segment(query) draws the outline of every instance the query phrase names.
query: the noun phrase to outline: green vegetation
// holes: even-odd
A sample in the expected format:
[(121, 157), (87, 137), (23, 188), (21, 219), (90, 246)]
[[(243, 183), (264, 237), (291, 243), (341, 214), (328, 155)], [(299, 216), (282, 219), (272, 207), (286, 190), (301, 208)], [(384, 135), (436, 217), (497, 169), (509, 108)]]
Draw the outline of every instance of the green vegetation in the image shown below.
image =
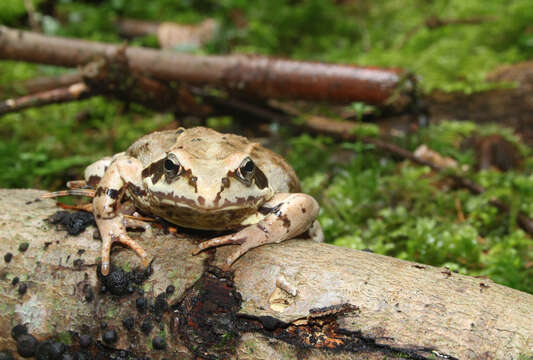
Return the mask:
[[(221, 24), (220, 33), (207, 47), (193, 50), (199, 53), (249, 52), (294, 58), (407, 68), (420, 76), (422, 89), (471, 92), (497, 86), (483, 81), (486, 73), (501, 65), (530, 59), (533, 54), (533, 7), (530, 0), (495, 1), (473, 0), (358, 1), (296, 0), (247, 1), (243, 0), (200, 1), (182, 0), (104, 0), (98, 4), (69, 0), (57, 0), (54, 14), (40, 15), (44, 33), (121, 43), (112, 21), (124, 17), (162, 21), (195, 22), (214, 16)], [(527, 159), (520, 171), (499, 172), (492, 170), (476, 172), (474, 151), (461, 149), (462, 142), (473, 134), (500, 134), (519, 146), (522, 153), (530, 158), (531, 150), (507, 129), (452, 121), (424, 129), (415, 135), (398, 140), (399, 144), (413, 150), (422, 143), (470, 168), (465, 175), (489, 189), (483, 196), (473, 196), (465, 190), (451, 188), (447, 181), (427, 168), (394, 160), (361, 143), (335, 143), (332, 139), (303, 135), (286, 140), (291, 146), (287, 155), (302, 180), (304, 190), (316, 196), (322, 206), (320, 217), (328, 241), (351, 248), (366, 249), (397, 257), (450, 268), (471, 275), (485, 275), (499, 283), (533, 293), (533, 241), (515, 225), (518, 210), (533, 216), (533, 161)], [(66, 180), (79, 178), (85, 165), (102, 156), (123, 150), (137, 137), (172, 123), (172, 115), (154, 113), (140, 106), (95, 98), (79, 102), (30, 110), (0, 117), (0, 187), (62, 188)], [(0, 88), (7, 88), (24, 79), (65, 72), (59, 68), (3, 61), (0, 65)], [(11, 26), (24, 27), (24, 0), (5, 0), (0, 2), (0, 22)], [(478, 19), (480, 24), (455, 24), (432, 29), (422, 26), (432, 15), (447, 19)], [(513, 211), (503, 215), (487, 203), (493, 197), (507, 201)], [(232, 126), (231, 117), (209, 119), (208, 125)], [(371, 137), (376, 134), (376, 127), (363, 123), (357, 132)], [(147, 36), (130, 42), (146, 46), (156, 46), (153, 37)], [(369, 108), (364, 104), (355, 103), (349, 108), (361, 116)]]
[[(533, 291), (533, 244), (530, 237), (516, 227), (515, 218), (518, 208), (533, 217), (533, 161), (527, 164), (525, 173), (489, 171), (471, 172), (467, 175), (490, 190), (480, 196), (473, 195), (462, 189), (446, 189), (450, 185), (442, 176), (432, 173), (430, 169), (405, 162), (399, 164), (379, 154), (371, 147), (360, 143), (334, 145), (328, 138), (314, 138), (305, 135), (292, 139), (289, 159), (303, 177), (303, 188), (321, 201), (322, 209), (319, 219), (327, 239), (333, 239), (333, 244), (359, 249), (366, 249), (396, 257), (450, 268), (469, 275), (485, 275), (497, 282), (529, 292)], [(461, 142), (478, 128), (475, 124), (450, 122), (430, 127), (408, 140), (413, 148), (420, 144), (432, 144), (444, 154), (458, 155)], [(488, 204), (492, 196), (504, 200), (514, 208), (510, 215), (504, 215)], [(467, 152), (455, 158), (463, 165), (474, 166), (474, 155)], [(343, 156), (344, 161), (330, 161)], [(318, 169), (316, 164), (325, 164)]]

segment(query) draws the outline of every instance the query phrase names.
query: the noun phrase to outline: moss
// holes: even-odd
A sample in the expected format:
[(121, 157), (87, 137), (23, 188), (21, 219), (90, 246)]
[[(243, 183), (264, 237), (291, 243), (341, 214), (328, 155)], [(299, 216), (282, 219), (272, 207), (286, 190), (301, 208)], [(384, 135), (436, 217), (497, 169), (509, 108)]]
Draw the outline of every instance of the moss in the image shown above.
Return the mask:
[(69, 332), (65, 331), (66, 332), (59, 333), (57, 336), (58, 341), (59, 341), (64, 344), (69, 346), (72, 345), (73, 341), (71, 334)]

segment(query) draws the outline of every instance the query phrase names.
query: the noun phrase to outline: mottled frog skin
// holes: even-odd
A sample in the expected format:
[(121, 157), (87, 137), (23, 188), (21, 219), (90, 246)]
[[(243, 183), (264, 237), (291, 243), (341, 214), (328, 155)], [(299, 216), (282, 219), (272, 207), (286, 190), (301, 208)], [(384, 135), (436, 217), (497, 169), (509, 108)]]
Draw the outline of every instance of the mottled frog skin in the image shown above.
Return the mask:
[(316, 219), (319, 209), (317, 202), (309, 195), (300, 193), (299, 182), (293, 170), (280, 156), (258, 144), (240, 136), (220, 133), (208, 128), (196, 128), (171, 130), (151, 133), (139, 139), (124, 152), (95, 162), (85, 170), (85, 181), (97, 189), (92, 208), (103, 241), (102, 250), (102, 272), (105, 276), (109, 271), (111, 244), (117, 241), (132, 248), (141, 258), (145, 266), (149, 264), (149, 256), (141, 246), (127, 235), (126, 228), (128, 224), (120, 206), (127, 198), (144, 214), (160, 217), (176, 225), (188, 228), (220, 231), (235, 230), (235, 232), (200, 243), (196, 253), (208, 248), (228, 244), (240, 245), (226, 260), (225, 267), (229, 268), (234, 261), (250, 249), (268, 243), (277, 243), (294, 237), (308, 230), (313, 233), (315, 240), (321, 241), (322, 233)]

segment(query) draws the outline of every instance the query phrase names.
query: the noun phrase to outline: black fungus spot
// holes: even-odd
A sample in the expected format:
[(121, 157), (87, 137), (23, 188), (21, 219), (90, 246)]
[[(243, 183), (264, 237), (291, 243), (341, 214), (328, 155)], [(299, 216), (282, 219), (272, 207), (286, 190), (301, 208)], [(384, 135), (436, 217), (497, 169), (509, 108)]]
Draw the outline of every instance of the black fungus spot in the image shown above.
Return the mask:
[(92, 337), (88, 334), (81, 334), (79, 338), (79, 343), (81, 347), (85, 348), (89, 347), (92, 343)]
[(66, 348), (64, 344), (61, 342), (53, 342), (51, 346), (51, 351), (52, 359), (60, 359), (61, 355), (65, 352)]
[(27, 358), (34, 356), (38, 347), (39, 343), (36, 338), (29, 334), (22, 334), (17, 339), (17, 351), (20, 356)]
[(131, 330), (134, 328), (135, 322), (134, 318), (131, 316), (124, 319), (123, 319), (122, 323), (125, 329), (126, 328), (127, 330)]
[(115, 330), (109, 330), (104, 333), (102, 338), (105, 343), (108, 344), (113, 344), (118, 340), (118, 336)]
[(14, 359), (10, 352), (6, 350), (2, 351), (0, 351), (0, 360), (14, 360)]
[(47, 250), (47, 248), (53, 243), (51, 242), (45, 242), (43, 246), (43, 250)]
[(144, 312), (147, 306), (147, 301), (144, 297), (140, 297), (136, 299), (136, 307), (139, 312)]
[(85, 250), (83, 249), (79, 249), (77, 252), (78, 256), (80, 256), (84, 254), (85, 252)]
[(166, 290), (166, 294), (169, 295), (173, 294), (175, 290), (175, 287), (172, 285), (168, 285), (170, 286), (167, 286)]
[(12, 280), (11, 284), (13, 285), (11, 286), (16, 286), (19, 282), (19, 277), (14, 277)]
[(119, 269), (111, 272), (106, 278), (106, 285), (109, 291), (114, 295), (122, 295), (126, 292), (128, 284), (126, 274), (123, 270)]
[(53, 345), (52, 341), (48, 340), (41, 342), (37, 348), (35, 355), (36, 360), (53, 360), (54, 358), (52, 354), (52, 345)]
[(8, 263), (12, 260), (13, 256), (13, 254), (9, 252), (5, 254), (4, 256), (4, 260), (7, 264)]
[(54, 214), (47, 219), (50, 223), (59, 225), (71, 235), (77, 235), (84, 231), (86, 227), (90, 226), (95, 224), (94, 217), (92, 213), (80, 211), (77, 212), (59, 211)]
[(27, 329), (26, 325), (18, 324), (11, 329), (11, 334), (12, 338), (16, 341), (17, 340), (19, 336), (26, 334), (27, 334)]
[(25, 294), (27, 290), (27, 286), (26, 283), (20, 283), (19, 287), (18, 288), (18, 292), (20, 295), (24, 295)]
[(24, 242), (20, 244), (18, 249), (20, 252), (24, 252), (28, 249), (29, 245), (29, 243), (28, 242)]
[(159, 336), (155, 336), (152, 340), (152, 344), (154, 349), (158, 350), (162, 350), (166, 348), (166, 343), (165, 339)]
[(134, 293), (135, 292), (135, 288), (134, 284), (142, 284), (147, 277), (145, 270), (134, 270), (127, 272), (121, 269), (111, 265), (111, 270), (109, 275), (105, 276), (101, 274), (101, 264), (98, 264), (97, 271), (98, 276), (102, 284), (101, 293), (108, 291), (114, 295), (121, 296)]
[(140, 329), (142, 333), (148, 336), (153, 328), (153, 326), (152, 322), (148, 319), (147, 319), (141, 324)]

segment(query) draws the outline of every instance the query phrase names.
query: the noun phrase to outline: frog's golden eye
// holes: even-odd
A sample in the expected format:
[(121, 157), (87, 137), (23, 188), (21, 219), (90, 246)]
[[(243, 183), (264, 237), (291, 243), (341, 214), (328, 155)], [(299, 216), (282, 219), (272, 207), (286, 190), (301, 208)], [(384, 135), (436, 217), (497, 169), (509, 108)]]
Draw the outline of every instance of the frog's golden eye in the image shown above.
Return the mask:
[(174, 154), (169, 154), (165, 160), (164, 163), (164, 170), (167, 176), (168, 177), (172, 178), (180, 175), (183, 171), (183, 167), (182, 167)]
[(236, 171), (237, 178), (247, 185), (250, 185), (255, 174), (256, 168), (255, 164), (251, 158), (248, 157), (244, 159), (239, 167)]

